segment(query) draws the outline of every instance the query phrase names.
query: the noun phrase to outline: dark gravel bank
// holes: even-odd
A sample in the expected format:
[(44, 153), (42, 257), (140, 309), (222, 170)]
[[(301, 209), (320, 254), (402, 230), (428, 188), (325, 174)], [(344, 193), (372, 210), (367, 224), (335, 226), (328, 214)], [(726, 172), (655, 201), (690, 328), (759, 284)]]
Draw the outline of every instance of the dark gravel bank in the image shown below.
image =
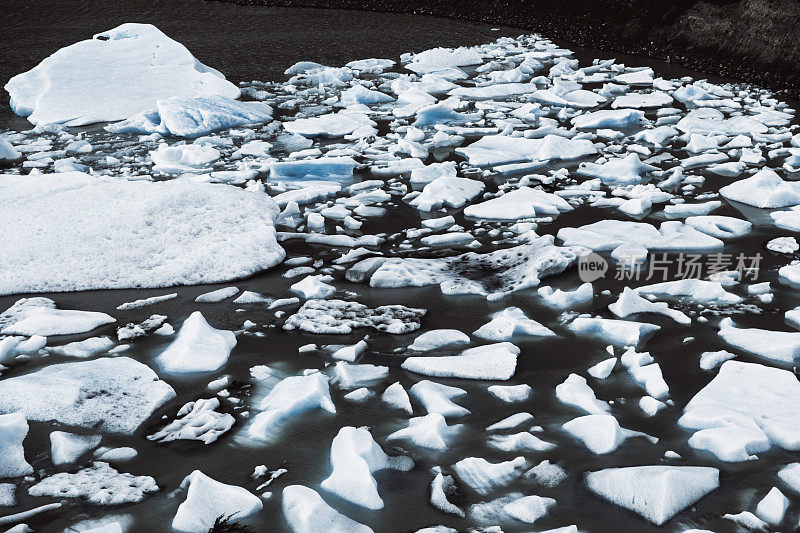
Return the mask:
[(794, 0), (485, 0), (226, 0), (244, 4), (349, 9), (424, 14), (521, 27), (584, 47), (649, 57), (675, 63), (694, 70), (744, 80), (777, 90), (787, 90), (795, 97), (800, 95), (800, 41), (797, 33), (800, 28), (800, 1)]

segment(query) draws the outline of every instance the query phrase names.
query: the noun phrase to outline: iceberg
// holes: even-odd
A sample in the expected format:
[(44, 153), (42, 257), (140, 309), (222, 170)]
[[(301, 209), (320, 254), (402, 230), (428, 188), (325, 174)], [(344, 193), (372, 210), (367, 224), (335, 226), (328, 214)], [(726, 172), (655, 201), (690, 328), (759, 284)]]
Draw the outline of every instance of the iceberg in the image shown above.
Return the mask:
[(62, 123), (72, 127), (98, 122), (121, 120), (155, 107), (157, 101), (177, 96), (192, 97), (204, 94), (215, 94), (230, 98), (238, 98), (240, 90), (216, 70), (200, 63), (184, 46), (168, 37), (151, 24), (126, 23), (94, 37), (60, 49), (31, 70), (13, 77), (5, 86), (11, 97), (11, 107), (17, 113), (37, 125)]

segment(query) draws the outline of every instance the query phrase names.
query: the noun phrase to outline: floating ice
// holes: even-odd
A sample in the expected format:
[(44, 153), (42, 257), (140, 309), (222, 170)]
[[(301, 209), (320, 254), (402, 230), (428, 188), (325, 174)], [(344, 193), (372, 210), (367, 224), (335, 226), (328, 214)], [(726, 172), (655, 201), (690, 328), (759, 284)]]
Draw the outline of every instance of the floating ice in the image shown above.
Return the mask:
[(609, 310), (618, 317), (623, 318), (633, 314), (646, 313), (652, 313), (664, 315), (672, 319), (681, 324), (690, 324), (692, 319), (680, 311), (671, 309), (665, 302), (652, 302), (642, 297), (634, 290), (629, 287), (625, 287), (622, 294), (617, 301), (609, 306)]
[(464, 416), (470, 414), (469, 410), (453, 402), (452, 400), (467, 395), (466, 391), (459, 388), (445, 385), (427, 380), (422, 380), (411, 387), (409, 390), (410, 395), (424, 408), (427, 413), (437, 413), (447, 418)]
[(290, 485), (283, 489), (282, 504), (283, 513), (287, 522), (294, 533), (316, 533), (322, 531), (333, 533), (373, 533), (372, 529), (351, 519), (332, 508), (322, 499), (316, 491), (307, 487), (299, 485)]
[(54, 465), (72, 464), (83, 455), (97, 447), (101, 441), (101, 436), (97, 435), (81, 435), (59, 431), (54, 431), (50, 433), (51, 453), (51, 458)]
[(395, 382), (395, 383), (386, 388), (380, 399), (389, 406), (402, 410), (409, 414), (413, 414), (413, 411), (408, 393), (399, 382)]
[(332, 334), (350, 334), (354, 328), (371, 327), (384, 332), (398, 334), (419, 330), (421, 319), (426, 310), (410, 308), (399, 305), (387, 305), (372, 309), (360, 303), (340, 300), (307, 300), (296, 313), (288, 318), (282, 327), (286, 330), (298, 329), (309, 333)]
[(409, 419), (407, 428), (401, 429), (394, 432), (387, 436), (387, 441), (398, 440), (409, 442), (415, 446), (436, 451), (444, 451), (448, 447), (452, 434), (456, 428), (454, 427), (448, 427), (444, 417), (442, 414), (434, 412), (424, 416)]
[(621, 428), (615, 417), (607, 414), (594, 414), (576, 418), (562, 425), (564, 431), (584, 444), (593, 454), (607, 454), (613, 452), (628, 438), (639, 436), (649, 438), (653, 443), (657, 440), (642, 433)]
[(751, 177), (737, 181), (720, 189), (720, 193), (724, 198), (760, 208), (768, 209), (790, 207), (800, 204), (800, 191), (795, 184), (781, 179), (779, 175), (770, 169), (763, 169)]
[(34, 305), (19, 305), (19, 312), (14, 311), (18, 304), (26, 302), (25, 299), (19, 301), (11, 308), (5, 312), (14, 318), (0, 332), (5, 335), (44, 336), (80, 334), (91, 331), (103, 325), (115, 322), (114, 318), (104, 313), (73, 310), (61, 310), (50, 307)]
[(605, 402), (597, 399), (594, 392), (587, 383), (586, 379), (576, 374), (571, 374), (564, 382), (556, 386), (555, 390), (557, 399), (566, 405), (568, 405), (591, 414), (605, 414), (610, 410), (610, 406)]
[(261, 439), (270, 438), (272, 434), (283, 422), (292, 417), (310, 410), (320, 408), (330, 413), (336, 413), (336, 408), (330, 396), (330, 391), (328, 381), (320, 372), (301, 376), (290, 376), (279, 382), (275, 386), (261, 402), (258, 407), (262, 411), (254, 417), (248, 432), (251, 437)]
[(0, 413), (22, 411), (28, 420), (45, 421), (57, 421), (64, 424), (116, 433), (131, 434), (160, 406), (175, 397), (175, 392), (168, 384), (160, 380), (150, 368), (125, 356), (51, 365), (24, 375), (3, 379), (0, 383)]
[(458, 355), (433, 357), (429, 356), (409, 357), (400, 365), (403, 369), (428, 376), (473, 379), (498, 380), (505, 380), (513, 376), (519, 352), (519, 348), (508, 342), (502, 342), (468, 349)]
[(771, 444), (792, 451), (800, 449), (797, 415), (790, 407), (800, 395), (800, 384), (792, 372), (757, 364), (730, 360), (723, 363), (717, 376), (688, 403), (679, 422), (681, 426), (700, 431), (694, 435), (696, 443), (726, 461), (740, 461), (750, 459), (752, 454), (766, 451)]
[(650, 251), (667, 251), (671, 250), (691, 252), (713, 251), (720, 249), (724, 246), (722, 241), (698, 231), (692, 227), (677, 221), (667, 221), (662, 223), (659, 229), (647, 223), (615, 220), (603, 220), (577, 228), (567, 227), (559, 229), (557, 236), (565, 246), (582, 246), (597, 251), (609, 251), (626, 244), (640, 245)]
[[(8, 253), (4, 255), (4, 267), (0, 273), (0, 294), (109, 288), (148, 287), (221, 282), (250, 275), (273, 266), (282, 260), (285, 254), (276, 241), (273, 222), (279, 211), (268, 195), (225, 185), (167, 182), (126, 181), (91, 177), (80, 172), (31, 176), (0, 176), (0, 193), (7, 201), (0, 217), (0, 230), (5, 234)], [(72, 209), (52, 210), (52, 205), (70, 205)], [(91, 274), (86, 271), (86, 264), (92, 264)], [(30, 257), (36, 257), (33, 269)]]
[(484, 254), (468, 253), (459, 256), (438, 260), (396, 258), (387, 260), (375, 271), (370, 280), (370, 285), (374, 287), (401, 287), (439, 284), (444, 294), (486, 294), (490, 300), (498, 299), (514, 291), (538, 286), (542, 278), (562, 272), (575, 261), (577, 254), (574, 248), (553, 246), (552, 237), (543, 236), (527, 244)]
[(176, 338), (156, 359), (159, 365), (169, 372), (181, 373), (202, 372), (210, 372), (218, 369), (226, 363), (232, 349), (236, 344), (236, 338), (233, 332), (225, 330), (219, 330), (210, 326), (199, 311), (195, 311), (184, 322), (180, 329)]
[(576, 289), (572, 291), (566, 291), (559, 289), (555, 289), (549, 286), (541, 287), (536, 290), (546, 305), (562, 309), (570, 309), (592, 301), (594, 295), (593, 288), (591, 283), (584, 283)]
[(486, 430), (490, 432), (495, 431), (500, 431), (517, 428), (523, 424), (526, 424), (533, 421), (534, 417), (530, 413), (524, 412), (517, 413), (495, 423), (487, 427)]
[(527, 317), (522, 310), (516, 307), (510, 307), (492, 315), (492, 320), (472, 333), (475, 337), (491, 341), (507, 341), (516, 336), (556, 336), (553, 331), (534, 320)]
[(464, 513), (459, 507), (451, 503), (448, 499), (448, 494), (453, 494), (456, 490), (456, 486), (452, 476), (444, 476), (439, 470), (431, 483), (431, 493), (430, 502), (433, 507), (443, 512), (463, 517)]
[(510, 386), (499, 385), (492, 385), (487, 388), (488, 392), (500, 400), (507, 403), (512, 403), (521, 402), (527, 400), (532, 392), (532, 388), (526, 384), (522, 384)]
[(353, 177), (353, 169), (358, 165), (351, 157), (322, 157), (322, 158), (275, 162), (270, 165), (270, 178), (274, 180), (288, 181), (299, 180), (312, 180), (343, 181)]
[(185, 478), (181, 484), (181, 488), (187, 488), (186, 499), (179, 506), (171, 524), (172, 528), (178, 531), (193, 533), (205, 533), (214, 526), (215, 521), (218, 517), (223, 516), (231, 520), (239, 520), (259, 512), (263, 506), (261, 499), (241, 487), (222, 483), (206, 475), (199, 470), (195, 470)]
[(453, 469), (460, 479), (481, 496), (487, 494), (498, 487), (502, 487), (520, 476), (527, 462), (523, 456), (508, 461), (497, 463), (492, 463), (482, 458), (472, 457), (465, 458), (453, 465)]
[(322, 487), (343, 499), (370, 509), (382, 509), (384, 504), (377, 490), (377, 483), (371, 475), (376, 471), (387, 469), (406, 471), (411, 469), (415, 463), (409, 457), (391, 457), (385, 454), (365, 428), (343, 427), (333, 440), (331, 447), (332, 474), (321, 483)]
[(542, 440), (527, 431), (514, 434), (506, 435), (493, 435), (488, 438), (488, 445), (506, 452), (532, 452), (530, 451), (542, 452), (550, 450), (556, 447), (556, 445)]
[(361, 113), (344, 110), (337, 113), (333, 113), (310, 118), (300, 118), (293, 121), (283, 123), (283, 127), (287, 132), (305, 136), (306, 137), (341, 137), (352, 134), (358, 129), (366, 126), (371, 128), (377, 124)]
[(23, 413), (19, 412), (0, 415), (0, 478), (8, 478), (24, 476), (33, 473), (33, 467), (25, 461), (23, 442), (28, 432), (29, 426)]
[(158, 100), (179, 96), (191, 97), (206, 93), (222, 95), (229, 98), (237, 98), (241, 91), (217, 71), (200, 63), (184, 46), (166, 36), (152, 24), (127, 23), (59, 50), (31, 70), (13, 77), (5, 86), (11, 97), (11, 106), (17, 114), (27, 117), (34, 124), (64, 123), (71, 126), (125, 119), (155, 106)]
[(656, 525), (662, 525), (682, 510), (691, 505), (719, 486), (719, 472), (716, 468), (689, 466), (638, 466), (634, 467), (611, 468), (585, 474), (586, 486), (597, 495), (615, 504), (635, 512)]
[(496, 198), (491, 199), (481, 203), (470, 205), (464, 209), (464, 216), (480, 219), (510, 221), (522, 219), (549, 216), (556, 216), (561, 212), (568, 211), (573, 208), (564, 200), (558, 196), (538, 189), (532, 189), (528, 187), (521, 187)]
[(581, 129), (618, 128), (623, 128), (645, 124), (648, 122), (642, 111), (629, 109), (620, 109), (616, 110), (604, 110), (587, 113), (578, 116), (572, 119), (572, 123), (576, 128)]
[(132, 116), (123, 121), (108, 125), (104, 128), (113, 133), (158, 134), (162, 136), (171, 136), (191, 138), (199, 137), (215, 131), (271, 121), (273, 110), (269, 105), (261, 102), (241, 102), (221, 95), (202, 95), (194, 97), (173, 97), (157, 101), (153, 107)]
[(158, 488), (153, 478), (149, 476), (136, 476), (126, 473), (120, 473), (105, 462), (94, 462), (92, 466), (81, 470), (76, 473), (58, 473), (44, 479), (28, 489), (28, 494), (35, 497), (48, 496), (54, 498), (82, 498), (99, 505), (116, 505), (140, 502), (145, 498), (147, 494), (157, 492)]
[(577, 317), (567, 326), (573, 331), (580, 334), (595, 337), (613, 345), (621, 347), (626, 346), (637, 346), (646, 338), (653, 333), (661, 329), (658, 325), (624, 320), (619, 320), (585, 317)]
[(581, 163), (578, 168), (577, 172), (585, 176), (598, 178), (605, 183), (612, 185), (620, 185), (637, 184), (647, 181), (646, 174), (659, 169), (657, 167), (647, 164), (641, 162), (637, 154), (631, 154), (623, 158), (619, 158), (611, 159), (600, 164), (592, 163)]
[(300, 281), (292, 285), (289, 289), (307, 299), (326, 298), (332, 295), (337, 290), (331, 285), (324, 282), (328, 281), (332, 281), (332, 277), (324, 275), (308, 275)]
[(541, 139), (531, 139), (498, 135), (486, 135), (466, 147), (455, 149), (456, 153), (466, 158), (469, 164), (473, 166), (489, 166), (528, 161), (541, 162), (541, 167), (549, 161), (562, 160), (573, 160), (597, 153), (597, 150), (591, 142), (585, 139), (569, 139), (555, 135), (548, 135)]
[(410, 205), (422, 211), (431, 211), (442, 208), (460, 208), (483, 191), (485, 186), (482, 182), (470, 179), (446, 176), (442, 176), (425, 185), (421, 194), (410, 201)]
[(772, 361), (787, 363), (793, 363), (800, 354), (800, 332), (786, 332), (760, 329), (756, 328), (737, 328), (730, 318), (721, 320), (719, 333), (720, 337), (732, 346), (751, 354)]
[(778, 526), (783, 521), (786, 511), (789, 506), (789, 500), (777, 487), (773, 487), (769, 492), (757, 505), (755, 514), (767, 523), (774, 526)]
[(154, 434), (147, 436), (148, 440), (163, 442), (170, 442), (176, 440), (199, 440), (206, 444), (212, 443), (231, 428), (236, 421), (231, 414), (217, 412), (220, 402), (218, 398), (209, 398), (186, 403), (178, 412), (175, 420)]
[(408, 348), (409, 350), (420, 351), (428, 351), (455, 346), (467, 344), (470, 342), (470, 337), (466, 334), (458, 330), (452, 329), (438, 329), (425, 332), (414, 339), (414, 341)]

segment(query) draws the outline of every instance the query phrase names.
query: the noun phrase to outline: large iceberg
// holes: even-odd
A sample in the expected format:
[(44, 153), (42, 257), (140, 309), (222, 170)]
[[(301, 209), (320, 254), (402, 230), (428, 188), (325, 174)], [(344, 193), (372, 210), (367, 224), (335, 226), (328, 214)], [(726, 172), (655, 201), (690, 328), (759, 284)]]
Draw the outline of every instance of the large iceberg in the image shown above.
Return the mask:
[[(4, 208), (0, 213), (0, 231), (4, 236), (0, 249), (4, 262), (0, 275), (0, 294), (53, 291), (69, 291), (107, 288), (160, 287), (183, 284), (215, 283), (244, 277), (276, 265), (284, 258), (284, 250), (277, 244), (273, 222), (278, 213), (277, 205), (264, 193), (244, 190), (227, 185), (172, 182), (125, 181), (107, 178), (96, 178), (78, 172), (32, 176), (0, 175), (0, 195), (4, 200)], [(57, 209), (53, 206), (72, 206), (68, 209)]]
[(13, 77), (5, 86), (11, 97), (11, 107), (17, 114), (28, 117), (29, 121), (36, 125), (59, 123), (75, 126), (98, 122), (122, 120), (155, 107), (158, 100), (179, 96), (192, 97), (207, 93), (236, 98), (240, 95), (239, 89), (216, 70), (200, 63), (184, 46), (168, 37), (152, 24), (127, 23), (88, 39), (60, 49), (31, 70)]

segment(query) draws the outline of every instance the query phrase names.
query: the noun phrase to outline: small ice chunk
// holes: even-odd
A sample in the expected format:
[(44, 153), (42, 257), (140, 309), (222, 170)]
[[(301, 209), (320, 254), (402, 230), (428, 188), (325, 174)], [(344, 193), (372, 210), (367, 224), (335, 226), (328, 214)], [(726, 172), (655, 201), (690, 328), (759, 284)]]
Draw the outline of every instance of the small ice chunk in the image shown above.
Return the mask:
[(29, 427), (24, 414), (19, 412), (0, 415), (0, 478), (8, 478), (24, 476), (33, 473), (33, 467), (25, 461), (23, 442), (28, 432)]
[(569, 329), (578, 333), (599, 338), (615, 346), (638, 346), (644, 338), (661, 329), (658, 325), (631, 321), (584, 317), (577, 317), (568, 325)]
[(366, 428), (343, 427), (333, 440), (330, 454), (333, 470), (332, 474), (321, 483), (322, 487), (343, 499), (370, 509), (381, 509), (385, 505), (377, 490), (377, 483), (372, 475), (376, 471), (387, 469), (406, 471), (411, 469), (415, 463), (408, 457), (390, 457), (383, 452)]
[(453, 402), (452, 400), (459, 397), (466, 396), (467, 392), (459, 388), (445, 385), (427, 380), (422, 380), (411, 387), (409, 390), (410, 395), (424, 408), (427, 413), (438, 413), (447, 418), (464, 416), (470, 414), (469, 410)]
[(232, 331), (215, 329), (208, 324), (203, 316), (199, 311), (195, 311), (184, 322), (180, 329), (176, 338), (155, 360), (167, 371), (178, 373), (209, 372), (217, 370), (226, 363), (232, 349), (236, 344), (236, 336)]
[(372, 529), (351, 519), (332, 508), (323, 500), (317, 492), (310, 488), (299, 485), (290, 485), (283, 489), (282, 506), (283, 514), (293, 533), (317, 533), (323, 531), (330, 533), (373, 533)]
[(487, 388), (488, 392), (500, 400), (507, 403), (515, 403), (527, 400), (532, 392), (532, 388), (526, 384), (521, 384), (519, 385), (508, 386), (500, 385), (492, 385)]
[(177, 440), (197, 440), (207, 444), (214, 442), (234, 425), (235, 419), (231, 414), (217, 412), (220, 402), (218, 398), (209, 398), (186, 403), (178, 412), (175, 420), (154, 434), (146, 436), (148, 440), (163, 442), (169, 442)]
[(287, 377), (278, 383), (274, 387), (261, 402), (258, 407), (262, 411), (255, 416), (248, 431), (249, 435), (254, 438), (264, 439), (272, 436), (272, 432), (284, 421), (294, 416), (310, 410), (320, 408), (330, 413), (336, 413), (336, 408), (330, 396), (330, 390), (328, 380), (320, 373), (313, 373), (307, 375)]
[(471, 338), (466, 334), (456, 329), (439, 329), (428, 331), (418, 336), (408, 348), (409, 350), (420, 351), (430, 351), (460, 345), (469, 344)]
[(447, 426), (444, 416), (436, 412), (420, 417), (415, 417), (408, 420), (408, 427), (396, 431), (387, 436), (387, 441), (399, 440), (408, 442), (418, 447), (436, 451), (442, 451), (446, 450), (451, 439), (452, 434), (456, 428)]
[(413, 411), (408, 393), (399, 382), (396, 382), (387, 387), (381, 397), (381, 400), (388, 405), (394, 408), (399, 409), (409, 414), (413, 414)]
[(195, 298), (195, 302), (202, 303), (216, 303), (236, 295), (240, 290), (236, 287), (224, 287), (226, 288), (217, 289), (213, 291), (201, 294)]
[(0, 412), (22, 411), (27, 419), (44, 422), (54, 420), (63, 424), (115, 433), (131, 434), (163, 404), (175, 397), (175, 391), (144, 364), (127, 357), (106, 358), (50, 365), (27, 374), (0, 380)]
[(332, 295), (337, 289), (325, 281), (332, 281), (332, 277), (325, 275), (309, 275), (300, 281), (292, 285), (289, 289), (307, 299), (314, 299), (318, 298), (323, 299)]
[(544, 337), (552, 336), (556, 335), (553, 331), (534, 320), (527, 317), (523, 311), (517, 307), (510, 307), (492, 315), (492, 319), (489, 323), (485, 324), (472, 334), (476, 337), (491, 341), (507, 341), (516, 336), (524, 335)]
[(215, 520), (221, 516), (234, 520), (245, 518), (260, 511), (264, 507), (261, 499), (242, 487), (222, 483), (206, 475), (199, 470), (195, 470), (182, 481), (181, 488), (187, 490), (186, 499), (180, 504), (172, 521), (171, 527), (178, 531), (190, 533), (205, 533), (214, 526)]
[(546, 305), (561, 309), (570, 309), (592, 301), (594, 295), (593, 288), (591, 283), (584, 283), (576, 289), (572, 291), (566, 291), (548, 286), (541, 287), (537, 289), (538, 294), (543, 300)]
[(756, 509), (755, 514), (768, 524), (775, 526), (779, 526), (783, 520), (786, 512), (789, 506), (789, 500), (777, 487), (773, 487), (763, 499), (758, 502)]
[(648, 437), (652, 442), (658, 440), (641, 433), (621, 428), (615, 417), (607, 414), (596, 414), (579, 417), (563, 424), (562, 428), (567, 433), (584, 444), (592, 453), (600, 455), (614, 452), (627, 438), (638, 436)]
[(240, 95), (239, 89), (216, 70), (201, 63), (182, 45), (167, 36), (151, 24), (127, 23), (61, 49), (29, 71), (13, 77), (6, 86), (11, 96), (11, 105), (16, 113), (26, 117), (34, 124), (49, 124), (62, 123), (73, 126), (124, 119), (153, 107), (157, 101), (174, 96), (192, 96), (205, 93), (220, 94), (234, 99)]
[(682, 510), (691, 505), (719, 486), (719, 472), (716, 468), (689, 466), (663, 466), (659, 465), (613, 468), (587, 473), (585, 479), (588, 489), (599, 496), (615, 504), (635, 512), (656, 525), (662, 525)]
[(54, 465), (72, 464), (83, 455), (97, 447), (100, 443), (102, 437), (99, 435), (81, 435), (59, 431), (54, 431), (50, 434), (51, 452), (51, 458)]
[(564, 382), (556, 386), (556, 396), (563, 404), (571, 406), (591, 414), (605, 414), (611, 409), (608, 403), (597, 399), (594, 392), (587, 383), (586, 379), (576, 374), (570, 374)]
[(491, 425), (485, 429), (489, 432), (507, 430), (516, 428), (522, 425), (533, 421), (534, 417), (530, 413), (522, 412), (510, 416)]
[(451, 377), (469, 379), (506, 380), (513, 376), (516, 366), (519, 348), (509, 342), (502, 342), (468, 349), (458, 355), (433, 357), (424, 356), (407, 358), (401, 365), (403, 369), (428, 376), (439, 377)]
[(602, 380), (608, 378), (616, 365), (617, 361), (617, 357), (611, 357), (604, 360), (589, 368), (587, 371), (591, 376), (597, 379)]
[(474, 457), (465, 458), (453, 465), (453, 469), (460, 479), (480, 495), (484, 495), (499, 487), (504, 486), (520, 476), (527, 463), (526, 459), (521, 456), (509, 461), (497, 463), (492, 463), (482, 458)]

